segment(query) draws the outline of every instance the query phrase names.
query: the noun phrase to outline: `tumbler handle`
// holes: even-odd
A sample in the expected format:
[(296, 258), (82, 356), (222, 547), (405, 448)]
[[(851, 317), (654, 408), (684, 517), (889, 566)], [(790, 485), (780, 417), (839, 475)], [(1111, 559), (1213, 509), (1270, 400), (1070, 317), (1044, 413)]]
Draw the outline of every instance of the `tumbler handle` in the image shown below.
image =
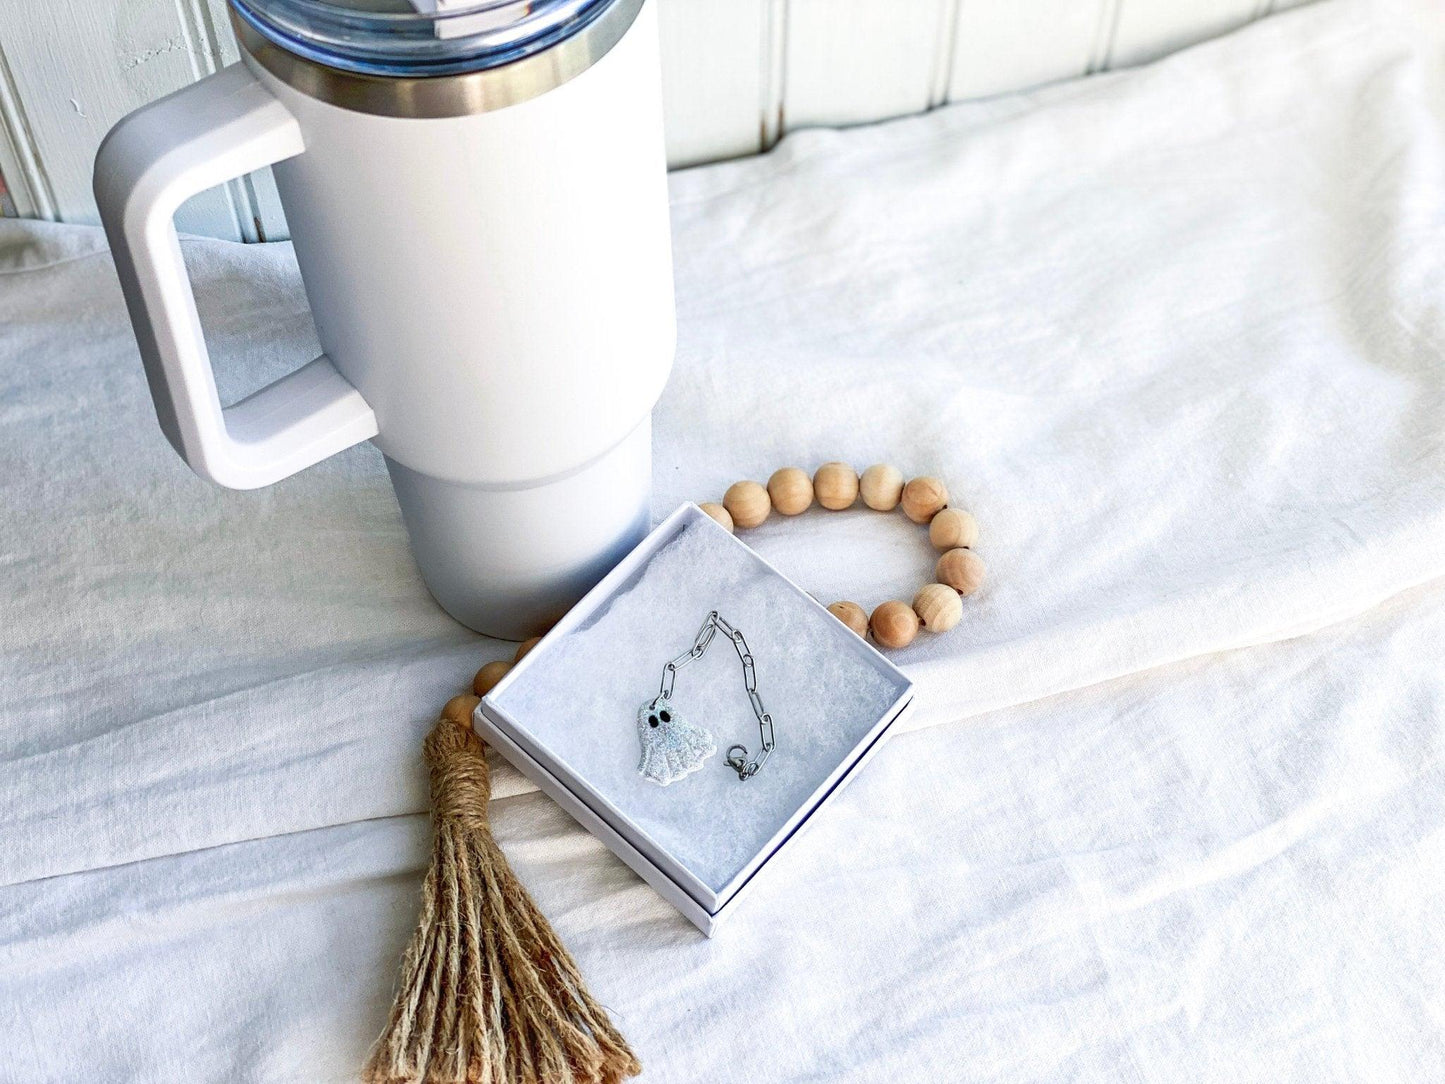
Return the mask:
[(105, 138), (96, 156), (94, 187), (161, 426), (177, 453), (202, 477), (235, 489), (267, 486), (378, 433), (376, 417), (364, 398), (324, 355), (229, 407), (222, 407), (173, 221), (175, 210), (190, 196), (256, 169), (300, 154), (305, 149), (297, 119), (241, 65), (234, 64), (124, 117)]

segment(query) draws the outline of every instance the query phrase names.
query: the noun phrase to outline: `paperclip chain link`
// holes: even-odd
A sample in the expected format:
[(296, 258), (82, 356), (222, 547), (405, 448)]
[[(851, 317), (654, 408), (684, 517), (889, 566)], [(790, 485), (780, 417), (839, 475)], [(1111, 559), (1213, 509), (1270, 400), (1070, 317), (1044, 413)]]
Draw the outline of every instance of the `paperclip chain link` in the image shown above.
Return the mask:
[(773, 723), (757, 690), (755, 661), (742, 632), (723, 619), (717, 611), (712, 611), (704, 621), (691, 647), (664, 665), (658, 699), (670, 701), (673, 694), (677, 672), (703, 656), (719, 631), (731, 641), (742, 665), (746, 692), (759, 725), (761, 747), (757, 756), (751, 759), (745, 746), (737, 743), (728, 749), (726, 763), (737, 772), (740, 780), (747, 780), (759, 771), (768, 758), (775, 745)]

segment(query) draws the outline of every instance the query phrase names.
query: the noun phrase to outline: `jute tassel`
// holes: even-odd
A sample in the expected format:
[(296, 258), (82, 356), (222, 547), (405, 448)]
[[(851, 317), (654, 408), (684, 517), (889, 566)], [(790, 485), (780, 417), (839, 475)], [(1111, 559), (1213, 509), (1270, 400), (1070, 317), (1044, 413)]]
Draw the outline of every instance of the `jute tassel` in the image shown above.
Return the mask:
[(490, 780), (482, 742), (471, 729), (471, 716), (479, 698), (468, 695), (451, 699), (424, 744), (433, 808), (434, 842), (432, 863), (425, 879), (419, 923), (404, 956), (397, 996), (386, 1028), (363, 1073), (367, 1084), (613, 1084), (640, 1072), (640, 1065), (602, 1008), (587, 992), (575, 964), (510, 868), (488, 828)]

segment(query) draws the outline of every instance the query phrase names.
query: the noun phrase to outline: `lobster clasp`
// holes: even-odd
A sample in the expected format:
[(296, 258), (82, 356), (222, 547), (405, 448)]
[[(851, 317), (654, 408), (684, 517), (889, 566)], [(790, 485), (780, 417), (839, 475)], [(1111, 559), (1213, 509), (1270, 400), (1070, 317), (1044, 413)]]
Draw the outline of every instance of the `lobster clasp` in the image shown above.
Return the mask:
[(726, 758), (726, 764), (736, 772), (740, 781), (744, 781), (751, 777), (757, 770), (757, 765), (749, 763), (747, 759), (747, 750), (745, 746), (736, 744), (729, 747)]

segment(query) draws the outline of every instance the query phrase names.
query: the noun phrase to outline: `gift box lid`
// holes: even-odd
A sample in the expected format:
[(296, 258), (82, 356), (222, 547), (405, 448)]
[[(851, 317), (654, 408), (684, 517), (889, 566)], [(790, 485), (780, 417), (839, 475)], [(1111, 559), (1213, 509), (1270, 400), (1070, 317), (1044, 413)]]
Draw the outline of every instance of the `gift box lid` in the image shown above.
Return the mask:
[[(912, 684), (890, 661), (693, 504), (675, 511), (585, 597), (484, 699), (477, 712), (478, 731), (589, 827), (654, 886), (664, 877), (706, 917), (705, 930), (868, 755), (912, 698)], [(660, 739), (667, 748), (696, 754), (715, 748), (696, 768), (664, 786), (643, 775), (645, 749), (657, 765)], [(775, 747), (755, 775), (743, 780), (726, 762), (729, 746), (746, 746), (745, 762), (757, 757), (762, 731), (759, 715), (770, 721)], [(711, 636), (699, 639), (714, 612), (722, 619)], [(690, 659), (686, 653), (701, 642), (704, 650)], [(750, 668), (757, 706), (748, 691)]]

